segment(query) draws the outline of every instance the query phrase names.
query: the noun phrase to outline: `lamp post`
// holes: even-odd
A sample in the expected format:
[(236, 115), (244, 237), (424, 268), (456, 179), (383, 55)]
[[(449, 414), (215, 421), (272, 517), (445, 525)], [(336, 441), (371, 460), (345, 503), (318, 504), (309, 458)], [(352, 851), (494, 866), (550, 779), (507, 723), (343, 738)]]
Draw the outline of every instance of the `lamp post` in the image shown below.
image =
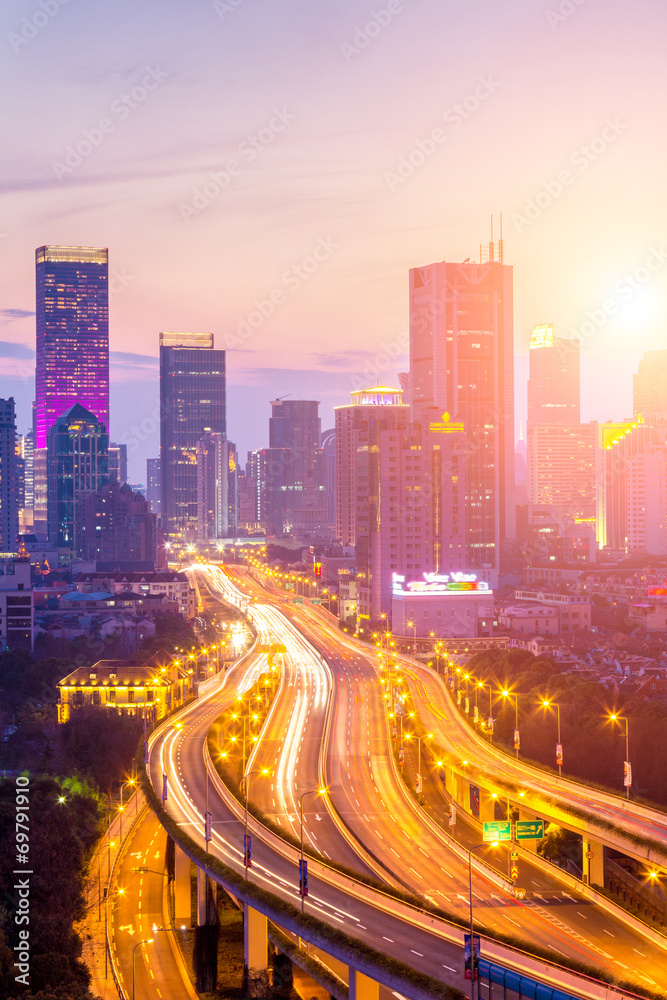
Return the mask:
[(629, 757), (629, 745), (628, 722), (627, 717), (622, 717), (614, 713), (609, 716), (612, 722), (625, 722), (625, 755), (624, 778), (624, 782), (626, 790), (626, 798), (629, 799), (630, 795), (630, 787), (632, 782), (631, 767)]
[(304, 851), (303, 828), (303, 800), (306, 796), (311, 794), (322, 795), (326, 793), (326, 788), (320, 788), (307, 791), (301, 794), (299, 801), (300, 803), (300, 869), (301, 875), (300, 879), (301, 911), (304, 912), (305, 899), (303, 871), (304, 869)]
[(421, 744), (422, 740), (433, 738), (433, 734), (428, 734), (425, 736), (417, 737), (412, 734), (406, 738), (408, 739), (414, 737), (418, 742), (418, 769), (417, 773), (418, 783), (418, 800), (421, 804), (421, 796), (422, 794), (421, 789), (422, 785), (421, 764)]
[(248, 874), (248, 856), (247, 852), (248, 822), (248, 799), (249, 777), (255, 774), (261, 774), (265, 775), (269, 773), (268, 769), (265, 768), (252, 771), (244, 774), (244, 788), (245, 806), (244, 829), (244, 875), (247, 880)]
[(412, 621), (406, 623), (408, 627), (413, 628), (413, 646), (412, 653), (413, 651), (413, 656), (416, 655), (416, 623)]
[(136, 950), (143, 945), (153, 943), (153, 939), (145, 939), (140, 941), (135, 945), (133, 949), (132, 964), (132, 1000), (135, 1000), (135, 968)]
[(560, 777), (562, 773), (562, 751), (561, 734), (560, 711), (560, 705), (546, 699), (542, 703), (543, 708), (556, 708), (557, 714), (557, 741), (556, 758), (559, 776)]
[[(518, 695), (514, 694), (515, 710), (514, 746), (516, 759), (518, 759), (519, 755), (520, 742), (518, 720)], [(503, 698), (511, 697), (511, 693), (507, 689), (503, 689), (502, 694)]]
[(498, 842), (492, 842), (490, 845), (483, 843), (472, 846), (468, 851), (469, 885), (469, 903), (470, 925), (470, 960), (471, 982), (471, 1000), (474, 1000), (475, 990), (475, 976), (476, 970), (475, 963), (474, 934), (473, 909), (472, 880), (472, 852), (477, 849), (488, 846), (494, 847), (498, 847)]

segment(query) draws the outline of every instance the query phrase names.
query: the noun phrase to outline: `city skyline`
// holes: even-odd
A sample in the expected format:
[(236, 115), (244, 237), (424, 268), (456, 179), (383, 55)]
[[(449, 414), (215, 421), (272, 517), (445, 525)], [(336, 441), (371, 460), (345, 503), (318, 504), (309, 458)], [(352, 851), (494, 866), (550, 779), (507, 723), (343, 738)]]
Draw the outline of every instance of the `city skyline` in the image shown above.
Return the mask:
[[(580, 4), (565, 17), (554, 3), (507, 3), (501, 12), (480, 1), (453, 14), (434, 3), (403, 4), (383, 27), (355, 3), (286, 20), (266, 4), (208, 5), (187, 14), (175, 3), (163, 5), (168, 31), (149, 12), (122, 5), (92, 18), (67, 5), (31, 35), (24, 7), (12, 2), (4, 10), (10, 56), (2, 72), (16, 74), (23, 96), (6, 112), (13, 149), (1, 210), (6, 285), (0, 395), (16, 397), (19, 427), (29, 426), (29, 365), (34, 339), (31, 255), (45, 242), (110, 246), (112, 439), (135, 439), (131, 428), (152, 425), (157, 396), (156, 333), (161, 329), (211, 329), (229, 351), (230, 431), (241, 451), (260, 446), (270, 399), (283, 394), (321, 399), (323, 427), (333, 426), (333, 409), (363, 382), (391, 381), (407, 366), (407, 270), (434, 261), (475, 259), (490, 236), (490, 213), (504, 214), (505, 261), (515, 269), (516, 422), (524, 418), (528, 339), (534, 325), (553, 322), (560, 338), (580, 331), (582, 343), (582, 420), (630, 417), (633, 392), (626, 375), (645, 351), (660, 347), (665, 278), (660, 205), (662, 142), (652, 127), (664, 72), (658, 51), (662, 13), (647, 3)], [(66, 99), (29, 135), (18, 123), (42, 114), (43, 80), (56, 72)], [(157, 456), (157, 429), (153, 427), (129, 454), (132, 478), (139, 478), (144, 458)], [(242, 421), (242, 396), (265, 407), (255, 421)], [(461, 38), (461, 45), (444, 61), (438, 58), (442, 38)], [(273, 314), (250, 326), (257, 302)], [(249, 75), (244, 54), (267, 68)], [(220, 111), (219, 95), (239, 94)], [(615, 73), (619, 60), (633, 72)]]

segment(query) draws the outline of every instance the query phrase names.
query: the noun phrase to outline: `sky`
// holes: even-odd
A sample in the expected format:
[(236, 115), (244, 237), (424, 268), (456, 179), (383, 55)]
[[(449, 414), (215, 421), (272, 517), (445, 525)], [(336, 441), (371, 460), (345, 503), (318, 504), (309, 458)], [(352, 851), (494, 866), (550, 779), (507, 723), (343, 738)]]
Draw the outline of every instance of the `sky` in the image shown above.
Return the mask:
[(667, 65), (664, 58), (667, 6), (651, 0), (378, 0), (190, 0), (5, 0), (0, 11), (3, 161), (0, 194), (0, 397), (15, 396), (20, 430), (28, 430), (34, 387), (34, 248), (46, 243), (110, 247), (111, 437), (128, 444), (131, 480), (145, 482), (145, 459), (159, 454), (157, 347), (160, 330), (212, 331), (228, 353), (228, 433), (242, 452), (268, 444), (269, 401), (279, 396), (320, 399), (323, 429), (333, 425), (333, 409), (363, 384), (396, 383), (398, 372), (407, 370), (408, 269), (435, 261), (475, 259), (503, 212), (505, 262), (514, 266), (517, 431), (526, 409), (527, 344), (533, 325), (552, 321), (558, 334), (582, 339), (582, 419), (621, 419), (632, 414), (632, 374), (644, 351), (666, 347), (667, 240), (665, 198)]

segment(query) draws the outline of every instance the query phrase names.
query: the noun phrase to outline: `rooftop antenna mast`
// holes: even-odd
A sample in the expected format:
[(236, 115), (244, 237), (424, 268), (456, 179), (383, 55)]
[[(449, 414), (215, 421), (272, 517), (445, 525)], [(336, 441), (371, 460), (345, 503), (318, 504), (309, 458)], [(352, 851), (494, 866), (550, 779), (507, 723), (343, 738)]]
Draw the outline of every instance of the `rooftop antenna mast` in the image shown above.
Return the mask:
[(495, 250), (493, 236), (493, 214), (491, 214), (491, 238), (488, 247), (489, 248), (488, 257), (489, 262), (493, 262), (495, 259)]
[(504, 263), (504, 250), (503, 237), (502, 216), (502, 212), (500, 212), (500, 236), (498, 244), (498, 256), (500, 264)]

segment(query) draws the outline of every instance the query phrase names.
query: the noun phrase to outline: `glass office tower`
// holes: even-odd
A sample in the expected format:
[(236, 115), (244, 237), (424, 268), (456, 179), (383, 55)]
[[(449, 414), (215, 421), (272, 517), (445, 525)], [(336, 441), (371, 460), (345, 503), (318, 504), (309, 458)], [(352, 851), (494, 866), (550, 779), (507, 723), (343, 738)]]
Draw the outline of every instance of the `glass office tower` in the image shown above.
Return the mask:
[(45, 532), (47, 523), (46, 468), (47, 434), (58, 418), (77, 403), (91, 412), (108, 428), (109, 424), (109, 334), (108, 311), (108, 250), (104, 248), (61, 246), (43, 246), (36, 249), (36, 396), (34, 420), (35, 530)]
[(212, 333), (184, 333), (162, 332), (160, 336), (160, 400), (161, 416), (160, 439), (162, 527), (165, 532), (193, 542), (197, 537), (197, 475), (196, 456), (197, 444), (207, 431), (226, 434), (226, 392), (225, 351), (214, 349), (214, 338)]

